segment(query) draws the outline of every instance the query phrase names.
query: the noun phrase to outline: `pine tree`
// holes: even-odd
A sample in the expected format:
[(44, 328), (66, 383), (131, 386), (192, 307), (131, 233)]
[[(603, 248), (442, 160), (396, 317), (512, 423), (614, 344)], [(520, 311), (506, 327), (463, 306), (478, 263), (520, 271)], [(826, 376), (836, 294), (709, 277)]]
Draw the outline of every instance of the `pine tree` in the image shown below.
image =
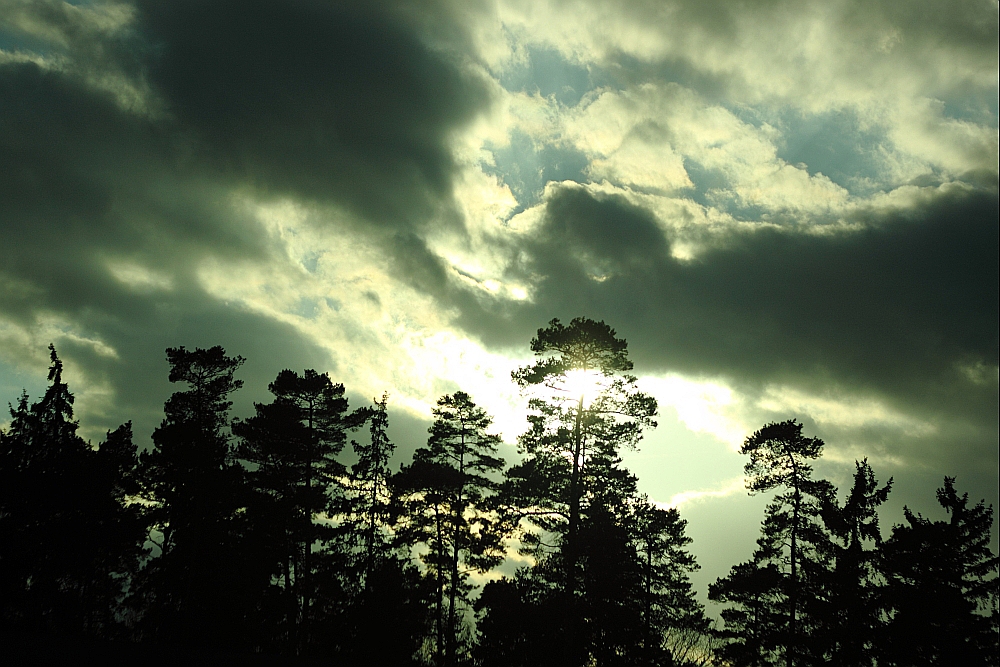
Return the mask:
[(715, 652), (724, 663), (742, 667), (769, 667), (779, 664), (781, 643), (787, 622), (787, 616), (784, 609), (786, 603), (785, 582), (786, 576), (775, 562), (766, 562), (759, 550), (752, 560), (734, 566), (726, 577), (719, 579), (709, 586), (709, 600), (730, 604), (719, 612), (725, 627), (719, 634), (726, 640)]
[(492, 420), (465, 392), (459, 391), (438, 400), (427, 446), (416, 451), (413, 464), (402, 470), (396, 481), (397, 485), (408, 492), (408, 532), (428, 546), (424, 561), (435, 582), (435, 649), (437, 665), (456, 665), (460, 658), (460, 607), (468, 607), (468, 570), (485, 571), (502, 561), (504, 555), (502, 538), (485, 502), (498, 485), (490, 476), (502, 470), (504, 463), (496, 454), (500, 437), (487, 432)]
[(283, 629), (285, 649), (301, 654), (315, 641), (314, 626), (335, 607), (344, 604), (339, 577), (344, 565), (341, 535), (330, 523), (322, 518), (343, 514), (346, 468), (337, 458), (346, 444), (347, 433), (363, 424), (370, 412), (366, 407), (350, 413), (342, 384), (334, 384), (328, 376), (307, 368), (301, 376), (290, 370), (282, 370), (268, 388), (275, 397), (271, 404), (255, 404), (255, 416), (234, 424), (234, 433), (240, 437), (239, 456), (251, 466), (250, 484), (268, 500), (263, 518), (273, 524), (267, 529), (274, 534), (279, 545), (273, 548), (272, 574), (278, 577), (279, 599), (277, 614), (285, 620), (276, 625)]
[(686, 524), (676, 508), (664, 509), (651, 504), (646, 498), (639, 498), (635, 504), (631, 533), (635, 542), (640, 580), (640, 595), (634, 596), (641, 606), (643, 659), (647, 663), (656, 665), (670, 648), (665, 645), (669, 634), (684, 631), (706, 633), (709, 627), (702, 608), (696, 599), (688, 575), (699, 568), (694, 558), (685, 548), (692, 540), (685, 534)]
[[(626, 644), (635, 642), (627, 616), (641, 625), (634, 609), (621, 603), (633, 592), (638, 576), (634, 542), (627, 526), (628, 506), (635, 493), (635, 478), (621, 466), (620, 450), (636, 448), (646, 428), (655, 427), (656, 400), (638, 390), (626, 344), (607, 323), (577, 317), (566, 326), (555, 318), (530, 342), (537, 361), (512, 373), (512, 378), (529, 397), (529, 430), (518, 439), (523, 461), (508, 470), (502, 494), (511, 524), (532, 529), (519, 531), (522, 548), (537, 564), (524, 578), (537, 602), (562, 612), (559, 664), (578, 665), (593, 659), (604, 661)], [(619, 572), (605, 567), (606, 556), (614, 550), (623, 561)], [(484, 617), (494, 617), (499, 610), (483, 607)], [(610, 594), (613, 586), (624, 587), (620, 596)]]
[(152, 435), (154, 448), (140, 457), (144, 495), (151, 504), (149, 515), (154, 529), (162, 536), (159, 556), (146, 565), (140, 594), (145, 608), (145, 634), (176, 642), (206, 645), (238, 641), (245, 611), (238, 603), (247, 584), (232, 561), (240, 552), (241, 510), (246, 500), (241, 467), (235, 462), (228, 432), (231, 393), (243, 386), (233, 375), (243, 362), (243, 357), (230, 357), (218, 346), (207, 349), (167, 348), (170, 381), (187, 384), (188, 390), (175, 392), (164, 404), (165, 418)]
[[(826, 480), (813, 480), (810, 461), (819, 457), (824, 444), (821, 439), (803, 437), (801, 424), (790, 420), (766, 425), (745, 440), (741, 453), (751, 456), (745, 467), (748, 489), (753, 493), (782, 488), (767, 507), (756, 553), (751, 561), (734, 570), (729, 577), (717, 581), (710, 591), (710, 599), (733, 602), (744, 608), (727, 614), (737, 624), (732, 629), (736, 643), (744, 646), (723, 650), (728, 655), (740, 654), (752, 659), (769, 660), (768, 651), (779, 649), (787, 667), (806, 664), (821, 664), (827, 648), (821, 642), (824, 623), (830, 612), (827, 594), (833, 550), (829, 535), (819, 518), (835, 489)], [(780, 591), (772, 587), (774, 568), (781, 574)], [(751, 641), (763, 652), (760, 658), (752, 658)], [(773, 603), (770, 609), (756, 609), (763, 599)], [(776, 622), (776, 616), (783, 612), (784, 622)]]
[(301, 573), (301, 549), (299, 544), (303, 527), (308, 527), (301, 504), (300, 482), (304, 463), (301, 453), (303, 436), (296, 408), (288, 402), (276, 401), (269, 404), (255, 404), (255, 415), (247, 419), (233, 421), (232, 431), (239, 439), (237, 455), (247, 468), (246, 480), (253, 493), (248, 504), (247, 519), (255, 543), (260, 546), (255, 555), (262, 560), (272, 583), (263, 596), (259, 647), (264, 651), (295, 652), (298, 626), (301, 618), (296, 582)]
[[(564, 571), (564, 588), (572, 596), (579, 588), (577, 536), (591, 487), (592, 461), (614, 461), (620, 448), (636, 448), (644, 429), (655, 427), (656, 399), (637, 391), (637, 377), (627, 374), (633, 367), (628, 357), (626, 340), (616, 337), (616, 332), (605, 323), (577, 317), (567, 327), (554, 318), (530, 343), (538, 361), (511, 374), (512, 378), (526, 392), (535, 392), (529, 400), (529, 430), (519, 438), (519, 449), (525, 456), (524, 461), (508, 470), (505, 492), (512, 506), (531, 508), (524, 516), (542, 531), (558, 535)], [(531, 544), (532, 535), (523, 537)]]

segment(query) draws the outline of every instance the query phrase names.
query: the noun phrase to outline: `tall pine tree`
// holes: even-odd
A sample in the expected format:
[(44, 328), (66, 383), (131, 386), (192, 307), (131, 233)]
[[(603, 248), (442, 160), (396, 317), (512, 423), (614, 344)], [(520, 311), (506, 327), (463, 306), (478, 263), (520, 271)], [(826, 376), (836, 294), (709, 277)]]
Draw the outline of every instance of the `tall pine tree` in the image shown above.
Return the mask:
[(802, 424), (790, 421), (768, 424), (745, 440), (741, 452), (751, 457), (745, 468), (748, 489), (753, 493), (781, 489), (767, 507), (757, 550), (751, 561), (735, 568), (728, 577), (719, 580), (710, 588), (710, 599), (737, 604), (737, 611), (722, 614), (736, 646), (724, 648), (723, 655), (750, 660), (747, 664), (772, 664), (779, 652), (786, 666), (821, 664), (827, 648), (821, 643), (824, 620), (830, 613), (828, 596), (832, 546), (820, 516), (834, 490), (828, 481), (813, 479), (810, 462), (819, 456), (824, 445), (823, 440), (802, 436)]
[[(696, 564), (685, 550), (684, 524), (675, 511), (657, 510), (637, 494), (635, 476), (622, 466), (621, 450), (636, 448), (646, 428), (655, 427), (656, 400), (638, 390), (625, 342), (605, 323), (577, 317), (567, 326), (554, 319), (530, 342), (537, 361), (511, 375), (529, 397), (529, 429), (518, 441), (525, 460), (508, 470), (502, 494), (511, 522), (530, 527), (519, 534), (523, 549), (536, 564), (486, 587), (478, 606), (485, 649), (480, 654), (485, 664), (530, 664), (539, 656), (557, 665), (670, 663), (665, 634), (683, 623), (703, 627), (702, 610), (694, 599), (687, 576)], [(521, 621), (545, 617), (544, 623)]]
[(272, 574), (278, 578), (277, 627), (286, 651), (301, 654), (320, 639), (314, 632), (316, 623), (344, 603), (339, 573), (344, 569), (344, 544), (329, 517), (343, 513), (346, 468), (337, 458), (346, 444), (348, 432), (363, 424), (370, 412), (366, 407), (349, 413), (343, 385), (333, 383), (328, 375), (307, 368), (302, 375), (290, 370), (282, 370), (268, 388), (275, 397), (271, 404), (255, 404), (256, 415), (233, 426), (241, 441), (239, 455), (251, 465), (249, 476), (252, 487), (267, 498), (269, 510), (264, 513), (278, 542), (272, 553), (276, 560)]
[[(628, 358), (627, 345), (607, 323), (576, 317), (567, 327), (555, 318), (529, 343), (537, 361), (512, 373), (513, 380), (529, 395), (529, 430), (519, 438), (519, 448), (526, 458), (508, 471), (505, 492), (512, 507), (531, 508), (523, 516), (543, 532), (557, 535), (566, 593), (573, 597), (580, 587), (578, 534), (593, 488), (593, 472), (617, 459), (620, 448), (636, 448), (645, 428), (655, 427), (656, 400), (637, 390), (637, 378), (629, 373), (633, 366)], [(523, 536), (530, 543), (533, 538), (530, 533)]]
[(201, 646), (230, 643), (240, 645), (245, 611), (243, 593), (247, 586), (233, 560), (239, 554), (242, 518), (239, 511), (246, 501), (241, 467), (235, 462), (229, 436), (229, 395), (243, 385), (233, 376), (244, 361), (242, 357), (228, 357), (220, 346), (205, 349), (167, 348), (170, 381), (188, 386), (170, 396), (164, 405), (165, 418), (152, 435), (154, 448), (141, 456), (142, 480), (152, 526), (160, 535), (159, 556), (146, 564), (140, 593), (145, 611), (145, 634), (167, 641)]
[(465, 392), (458, 392), (438, 399), (427, 447), (416, 450), (413, 464), (402, 470), (397, 480), (398, 486), (408, 492), (408, 532), (428, 548), (424, 560), (435, 583), (435, 664), (454, 666), (463, 654), (460, 639), (465, 609), (469, 607), (468, 571), (473, 570), (485, 571), (502, 561), (504, 554), (502, 536), (485, 502), (498, 486), (491, 476), (500, 472), (505, 464), (497, 455), (498, 436), (487, 432), (492, 420)]

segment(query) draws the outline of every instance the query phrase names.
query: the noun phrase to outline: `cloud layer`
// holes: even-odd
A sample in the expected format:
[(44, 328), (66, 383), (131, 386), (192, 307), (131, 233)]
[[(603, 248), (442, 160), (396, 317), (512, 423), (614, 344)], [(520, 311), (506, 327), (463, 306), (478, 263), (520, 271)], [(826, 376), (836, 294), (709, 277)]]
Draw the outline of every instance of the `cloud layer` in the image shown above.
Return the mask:
[[(439, 393), (466, 387), (516, 434), (518, 399), (507, 375), (527, 354), (527, 340), (551, 317), (602, 317), (628, 339), (637, 370), (664, 391), (661, 401), (687, 429), (724, 439), (767, 420), (798, 416), (830, 442), (832, 462), (871, 454), (896, 477), (959, 474), (978, 496), (997, 500), (998, 301), (997, 34), (996, 3), (754, 3), (557, 1), (433, 2), (89, 2), (1, 0), (0, 10), (0, 227), (7, 251), (0, 267), (0, 361), (17, 373), (42, 372), (47, 342), (54, 341), (75, 375), (84, 426), (92, 436), (129, 418), (148, 434), (167, 395), (163, 348), (220, 344), (248, 358), (244, 408), (282, 367), (328, 369), (360, 397), (390, 391), (411, 433)], [(663, 494), (719, 487), (739, 471)], [(712, 385), (729, 397), (721, 403), (696, 387)]]

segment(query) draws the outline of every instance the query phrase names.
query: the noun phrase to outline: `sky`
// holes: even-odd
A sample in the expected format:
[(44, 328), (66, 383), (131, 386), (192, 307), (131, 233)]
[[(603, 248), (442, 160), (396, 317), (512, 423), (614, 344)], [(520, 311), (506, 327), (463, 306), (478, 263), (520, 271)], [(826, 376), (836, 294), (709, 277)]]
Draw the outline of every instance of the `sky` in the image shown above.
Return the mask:
[(0, 402), (44, 391), (50, 341), (63, 357), (83, 436), (98, 444), (106, 430), (132, 419), (139, 444), (146, 447), (170, 392), (164, 348), (221, 346), (245, 359), (233, 415), (247, 417), (281, 368), (327, 370), (359, 407), (386, 390), (400, 462), (423, 443), (436, 397), (462, 388), (491, 413), (512, 462), (526, 407), (509, 374), (530, 360), (529, 340), (553, 318), (604, 320), (626, 339), (642, 387), (660, 401), (659, 427), (624, 459), (652, 501), (680, 508), (702, 569), (693, 579), (699, 591), (752, 553), (767, 497), (746, 494), (741, 441), (765, 423), (795, 418), (827, 445), (815, 471), (847, 492), (856, 460), (865, 458), (894, 489), (882, 514), (883, 532), (902, 519), (903, 506), (943, 519), (933, 495), (946, 474), (974, 501), (998, 502), (998, 8), (996, 0), (933, 1), (513, 0), (60, 2), (55, 0), (0, 0)]

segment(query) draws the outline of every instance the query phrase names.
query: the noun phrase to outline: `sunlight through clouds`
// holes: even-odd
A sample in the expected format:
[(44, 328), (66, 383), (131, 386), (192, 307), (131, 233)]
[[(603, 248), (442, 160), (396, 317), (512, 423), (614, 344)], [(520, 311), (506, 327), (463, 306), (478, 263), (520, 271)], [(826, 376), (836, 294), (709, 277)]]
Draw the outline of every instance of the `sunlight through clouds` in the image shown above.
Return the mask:
[(646, 376), (640, 377), (640, 388), (656, 397), (662, 414), (667, 407), (675, 411), (678, 419), (687, 428), (696, 433), (706, 433), (727, 444), (734, 452), (739, 449), (747, 433), (746, 427), (741, 419), (742, 401), (738, 394), (723, 383), (705, 380), (693, 380), (677, 375), (669, 375), (664, 377)]
[[(891, 502), (925, 509), (915, 489), (935, 475), (958, 476), (977, 495), (996, 503), (998, 121), (997, 2), (733, 2), (717, 0), (517, 0), (400, 2), (84, 2), (0, 0), (0, 231), (7, 250), (0, 274), (0, 401), (15, 401), (27, 375), (44, 384), (50, 341), (65, 361), (83, 432), (92, 439), (132, 419), (137, 443), (148, 447), (170, 391), (164, 349), (221, 346), (245, 359), (232, 415), (245, 419), (281, 368), (313, 368), (344, 384), (353, 408), (388, 391), (391, 424), (404, 424), (400, 453), (422, 446), (437, 398), (462, 389), (488, 412), (507, 446), (526, 430), (526, 401), (510, 372), (532, 361), (529, 340), (553, 318), (603, 320), (627, 340), (641, 389), (658, 399), (660, 424), (626, 460), (657, 504), (703, 515), (732, 511), (732, 526), (698, 538), (735, 563), (728, 532), (757, 526), (759, 506), (741, 496), (744, 439), (767, 422), (794, 418), (827, 443), (823, 474), (848, 480), (855, 460), (867, 457), (898, 484)], [(571, 372), (565, 393), (592, 398), (594, 378)]]

